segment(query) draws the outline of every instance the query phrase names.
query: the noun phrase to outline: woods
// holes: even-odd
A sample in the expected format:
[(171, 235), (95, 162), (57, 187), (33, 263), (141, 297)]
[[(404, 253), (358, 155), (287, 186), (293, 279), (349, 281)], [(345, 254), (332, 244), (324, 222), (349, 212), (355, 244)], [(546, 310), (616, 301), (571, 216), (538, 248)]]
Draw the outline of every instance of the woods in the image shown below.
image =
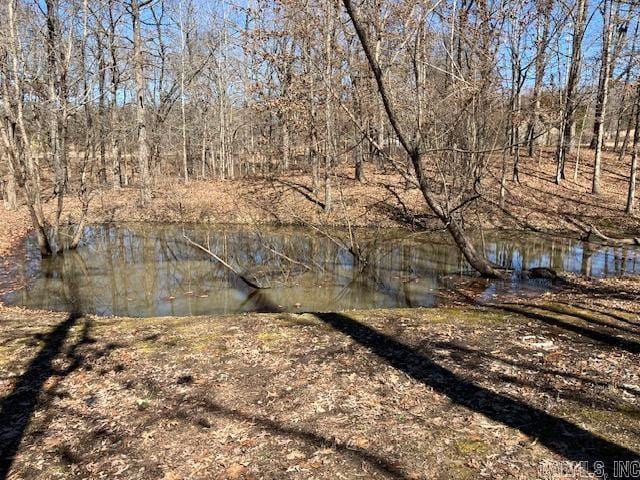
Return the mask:
[[(153, 190), (168, 182), (214, 179), (261, 178), (307, 171), (313, 178), (312, 196), (320, 200), (325, 213), (336, 207), (335, 171), (348, 164), (359, 182), (366, 182), (364, 164), (395, 173), (423, 195), (425, 210), (438, 218), (474, 268), (487, 277), (501, 275), (469, 242), (465, 218), (470, 207), (479, 208), (492, 188), (495, 164), (500, 169), (500, 208), (509, 212), (509, 184), (521, 182), (520, 158), (552, 151), (556, 159), (556, 184), (567, 182), (567, 169), (591, 175), (594, 196), (602, 189), (601, 170), (608, 168), (603, 152), (620, 156), (628, 165), (627, 214), (635, 212), (640, 88), (637, 52), (639, 6), (634, 2), (608, 0), (565, 3), (550, 0), (429, 2), (410, 0), (401, 2), (261, 1), (233, 4), (187, 0), (48, 0), (41, 2), (10, 0), (0, 6), (0, 72), (2, 91), (0, 171), (6, 208), (27, 204), (43, 256), (61, 251), (64, 242), (59, 236), (67, 196), (78, 196), (85, 210), (98, 189), (138, 188), (141, 206), (149, 203)], [(70, 249), (80, 242), (85, 217), (70, 219), (75, 228)], [(41, 204), (55, 201), (55, 212), (46, 216)]]
[(639, 0), (1, 0), (0, 5), (0, 399), (0, 478), (227, 479), (320, 479), (623, 478), (640, 463), (640, 227), (638, 181), (640, 154), (640, 6)]

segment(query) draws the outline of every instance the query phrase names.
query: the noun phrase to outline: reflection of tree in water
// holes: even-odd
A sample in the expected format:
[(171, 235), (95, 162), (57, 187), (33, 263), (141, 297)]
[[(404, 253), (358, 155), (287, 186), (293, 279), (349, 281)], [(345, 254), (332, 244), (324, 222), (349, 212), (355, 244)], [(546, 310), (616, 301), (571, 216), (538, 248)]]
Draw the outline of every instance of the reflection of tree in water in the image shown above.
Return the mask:
[[(101, 226), (88, 229), (85, 246), (72, 254), (28, 263), (24, 270), (39, 273), (30, 287), (14, 294), (8, 300), (24, 305), (56, 309), (68, 309), (70, 304), (68, 278), (72, 265), (79, 283), (80, 301), (86, 311), (132, 315), (170, 315), (259, 310), (267, 303), (286, 309), (299, 305), (304, 310), (332, 310), (352, 308), (431, 305), (434, 301), (443, 276), (473, 273), (456, 248), (442, 236), (435, 234), (412, 235), (363, 231), (361, 237), (366, 249), (366, 267), (356, 263), (346, 248), (317, 233), (295, 228), (262, 228), (260, 232), (248, 227), (161, 226), (140, 224), (121, 226)], [(485, 251), (490, 260), (509, 269), (518, 270), (542, 266), (557, 270), (598, 275), (638, 272), (637, 252), (629, 248), (604, 248), (571, 240), (502, 233), (485, 235)], [(261, 302), (236, 275), (203, 252), (186, 243), (182, 236), (183, 227), (191, 238), (222, 257), (243, 274), (271, 287), (263, 293), (268, 302)]]

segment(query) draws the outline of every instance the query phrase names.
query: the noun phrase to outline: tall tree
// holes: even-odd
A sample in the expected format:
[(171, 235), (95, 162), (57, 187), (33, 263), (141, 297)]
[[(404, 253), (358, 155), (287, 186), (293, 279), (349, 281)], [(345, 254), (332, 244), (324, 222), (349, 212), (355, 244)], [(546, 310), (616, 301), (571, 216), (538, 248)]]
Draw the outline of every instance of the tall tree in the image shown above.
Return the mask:
[(129, 6), (131, 18), (133, 35), (133, 63), (135, 82), (135, 88), (136, 132), (138, 159), (138, 173), (140, 185), (140, 198), (143, 205), (148, 203), (151, 199), (149, 165), (150, 159), (147, 135), (146, 104), (146, 82), (144, 74), (144, 65), (143, 42), (141, 25), (142, 21), (141, 16), (141, 9), (150, 4), (152, 0), (130, 0)]
[(634, 129), (630, 172), (626, 206), (626, 213), (631, 214), (635, 213), (635, 201), (638, 164), (638, 157), (640, 153), (640, 78), (637, 82), (637, 90), (632, 117), (634, 117)]
[[(379, 62), (376, 58), (368, 27), (363, 21), (350, 0), (343, 0), (344, 5), (358, 36), (376, 82), (379, 94), (385, 109), (386, 114), (400, 144), (410, 158), (419, 188), (426, 203), (434, 214), (439, 218), (470, 265), (483, 276), (492, 277), (500, 277), (501, 273), (480, 253), (476, 249), (464, 230), (461, 219), (454, 214), (453, 206), (448, 202), (443, 203), (439, 201), (426, 171), (424, 163), (426, 157), (424, 153), (424, 145), (420, 142), (424, 138), (420, 129), (422, 122), (421, 116), (423, 99), (422, 94), (424, 86), (421, 82), (425, 79), (424, 71), (421, 71), (422, 62), (414, 56), (415, 98), (417, 102), (418, 119), (416, 128), (412, 131), (400, 118), (400, 110), (397, 103), (391, 93), (388, 78), (384, 76)], [(423, 31), (419, 26), (414, 31), (412, 42), (415, 46), (414, 55), (420, 51), (420, 43), (423, 39)], [(480, 22), (483, 27), (481, 31), (486, 42), (490, 33), (487, 29), (487, 24), (482, 22), (486, 19), (486, 11), (481, 10), (477, 13), (481, 18)], [(424, 15), (421, 11), (415, 24), (419, 25), (426, 21)]]
[(540, 121), (541, 97), (549, 57), (548, 52), (551, 35), (551, 19), (555, 1), (553, 0), (535, 0), (536, 15), (536, 33), (535, 74), (534, 85), (530, 103), (530, 115), (527, 130), (528, 156), (533, 156), (537, 128)]
[(580, 78), (580, 74), (582, 66), (582, 45), (587, 22), (587, 0), (577, 0), (572, 12), (572, 19), (573, 25), (571, 55), (564, 96), (564, 102), (558, 142), (556, 153), (556, 160), (557, 164), (556, 175), (556, 183), (560, 184), (565, 177), (565, 166), (569, 153), (573, 150), (575, 127), (575, 115), (579, 105), (577, 88)]
[(596, 101), (594, 126), (593, 137), (591, 144), (595, 150), (594, 155), (594, 165), (592, 187), (592, 193), (596, 194), (600, 193), (602, 152), (604, 137), (604, 125), (609, 93), (609, 84), (611, 76), (612, 64), (610, 48), (613, 36), (614, 24), (614, 13), (613, 0), (603, 0), (601, 8), (603, 20), (603, 38), (598, 90)]
[(41, 255), (47, 256), (52, 254), (52, 247), (46, 231), (47, 226), (42, 204), (40, 175), (38, 169), (37, 160), (32, 148), (33, 143), (27, 128), (27, 122), (25, 118), (25, 100), (27, 96), (27, 86), (21, 70), (25, 63), (27, 54), (24, 50), (24, 45), (20, 37), (18, 22), (18, 8), (19, 4), (17, 0), (11, 0), (4, 5), (6, 22), (2, 26), (4, 30), (0, 66), (2, 70), (2, 94), (4, 119), (0, 124), (0, 131), (10, 164), (10, 170), (13, 174), (17, 185), (24, 192), (26, 203), (36, 235), (37, 242)]

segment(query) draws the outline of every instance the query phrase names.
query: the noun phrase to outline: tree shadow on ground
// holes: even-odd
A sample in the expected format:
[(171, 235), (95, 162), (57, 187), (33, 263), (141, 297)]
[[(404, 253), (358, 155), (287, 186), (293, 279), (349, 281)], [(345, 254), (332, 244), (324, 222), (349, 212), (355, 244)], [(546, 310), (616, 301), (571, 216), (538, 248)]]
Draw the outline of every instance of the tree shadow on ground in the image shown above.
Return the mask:
[[(437, 225), (438, 218), (435, 215), (417, 211), (407, 205), (400, 193), (405, 193), (411, 189), (406, 188), (396, 187), (385, 182), (378, 182), (375, 185), (387, 191), (390, 197), (386, 197), (368, 206), (368, 208), (379, 213), (400, 224), (409, 226), (423, 230), (429, 230), (428, 225)], [(398, 189), (403, 190), (398, 193)]]
[[(621, 213), (621, 208), (609, 207), (600, 203), (593, 203), (586, 201), (585, 197), (578, 198), (567, 195), (563, 195), (559, 192), (551, 193), (539, 187), (523, 183), (522, 185), (526, 188), (535, 192), (542, 194), (541, 197), (544, 195), (549, 195), (557, 198), (565, 202), (576, 204), (580, 206), (585, 206), (617, 213)], [(541, 213), (552, 213), (555, 211), (540, 204), (538, 211)], [(589, 215), (584, 215), (585, 217), (589, 217)], [(531, 205), (529, 201), (527, 205)], [(528, 196), (529, 200), (532, 198)]]
[(78, 313), (72, 312), (48, 334), (43, 339), (44, 344), (36, 356), (29, 364), (24, 374), (22, 374), (12, 391), (5, 397), (0, 404), (0, 479), (6, 479), (22, 439), (33, 415), (41, 401), (40, 398), (43, 391), (45, 382), (52, 377), (65, 377), (77, 369), (82, 363), (82, 358), (76, 351), (82, 345), (91, 342), (90, 333), (91, 321), (85, 317), (81, 338), (66, 351), (66, 356), (70, 361), (69, 366), (63, 370), (58, 370), (54, 365), (54, 361), (62, 351), (66, 340), (71, 330), (83, 316)]
[(314, 196), (313, 190), (307, 186), (300, 183), (294, 182), (289, 180), (277, 179), (276, 182), (286, 186), (295, 191), (304, 197), (304, 198), (320, 207), (321, 209), (325, 210), (325, 203), (320, 200)]
[[(541, 313), (529, 308), (507, 304), (498, 304), (490, 306), (506, 311), (515, 313), (541, 322), (551, 326), (560, 328), (577, 334), (603, 344), (622, 349), (635, 354), (640, 353), (640, 343), (631, 339), (621, 338), (603, 328), (596, 329), (588, 325), (584, 326), (571, 323), (551, 314)], [(538, 307), (536, 304), (535, 308), (544, 311), (544, 307)], [(565, 315), (570, 316), (570, 314)]]
[[(578, 302), (562, 302), (569, 307), (577, 308), (596, 314), (602, 315), (632, 326), (640, 328), (640, 315), (628, 310), (623, 310), (618, 307), (616, 310), (609, 308), (607, 309), (592, 305), (588, 305)], [(630, 318), (634, 316), (637, 320)]]
[[(434, 349), (447, 351), (447, 358), (467, 371), (480, 375), (493, 383), (499, 384), (529, 387), (542, 396), (546, 394), (549, 398), (555, 398), (560, 394), (565, 398), (589, 408), (596, 408), (618, 412), (625, 411), (619, 399), (603, 393), (610, 389), (622, 390), (627, 395), (640, 398), (639, 391), (611, 382), (595, 379), (585, 375), (579, 375), (551, 368), (547, 368), (542, 364), (508, 358), (464, 345), (454, 341), (447, 342), (437, 342), (429, 346), (434, 355), (442, 354)], [(550, 381), (550, 377), (560, 377), (567, 380), (560, 385)], [(502, 368), (496, 369), (497, 364)]]
[(452, 402), (477, 412), (535, 439), (545, 447), (571, 461), (587, 462), (590, 471), (598, 472), (601, 461), (608, 472), (613, 472), (613, 460), (632, 460), (639, 457), (636, 452), (607, 440), (564, 419), (556, 417), (525, 403), (491, 391), (472, 382), (439, 365), (422, 353), (345, 315), (336, 313), (316, 313), (315, 316), (336, 330), (346, 335), (394, 367), (402, 371), (414, 379), (447, 396)]
[[(332, 448), (354, 461), (364, 462), (380, 473), (391, 478), (403, 479), (407, 478), (401, 469), (393, 463), (379, 456), (364, 449), (345, 443), (339, 443), (332, 439), (327, 438), (317, 433), (300, 428), (286, 426), (268, 418), (246, 413), (236, 409), (226, 407), (219, 403), (209, 400), (210, 390), (198, 395), (192, 394), (176, 403), (181, 406), (169, 412), (165, 416), (186, 422), (193, 422), (201, 426), (207, 426), (206, 420), (194, 418), (193, 411), (202, 409), (213, 415), (242, 423), (248, 422), (274, 435), (300, 440), (306, 444), (318, 449), (325, 448)], [(196, 401), (198, 405), (188, 403)]]
[[(82, 259), (77, 251), (68, 251), (54, 267), (53, 263), (46, 264), (48, 269), (56, 269), (61, 277), (69, 275), (68, 290), (63, 291), (70, 312), (66, 318), (47, 334), (37, 339), (44, 343), (37, 355), (31, 361), (11, 392), (0, 402), (0, 480), (4, 480), (8, 475), (18, 449), (33, 415), (38, 407), (47, 400), (42, 398), (45, 382), (52, 377), (61, 378), (66, 377), (83, 365), (84, 357), (78, 350), (84, 345), (96, 342), (91, 336), (92, 319), (82, 315), (81, 300), (75, 267), (82, 264)], [(67, 348), (64, 355), (69, 364), (61, 370), (54, 365), (56, 358), (61, 354), (72, 329), (80, 319), (84, 319), (79, 339)]]
[[(587, 323), (591, 323), (603, 328), (612, 330), (619, 334), (627, 333), (633, 335), (640, 335), (640, 325), (635, 324), (627, 319), (621, 319), (603, 312), (599, 312), (581, 307), (572, 307), (571, 305), (563, 303), (545, 303), (541, 304), (529, 303), (521, 303), (519, 304), (529, 308), (535, 308), (547, 311), (553, 314), (565, 315), (579, 319)], [(616, 325), (616, 321), (626, 325)]]
[(582, 294), (589, 294), (596, 298), (618, 299), (621, 300), (634, 301), (638, 299), (638, 294), (634, 292), (622, 290), (616, 285), (609, 286), (601, 285), (594, 286), (584, 285), (571, 281), (571, 279), (563, 279), (566, 286)]
[[(585, 375), (581, 375), (552, 368), (546, 367), (544, 364), (521, 360), (516, 360), (508, 358), (468, 346), (464, 345), (457, 341), (448, 341), (444, 342), (437, 342), (431, 345), (433, 348), (446, 350), (454, 361), (459, 364), (468, 368), (479, 369), (478, 360), (485, 360), (501, 364), (510, 367), (525, 371), (534, 372), (540, 375), (558, 376), (571, 381), (575, 381), (588, 386), (594, 386), (604, 388), (615, 388), (627, 392), (627, 394), (636, 396), (640, 393), (636, 389), (623, 385), (618, 385), (613, 382), (598, 380)], [(586, 404), (593, 405), (595, 399), (591, 397), (586, 397), (579, 400)]]

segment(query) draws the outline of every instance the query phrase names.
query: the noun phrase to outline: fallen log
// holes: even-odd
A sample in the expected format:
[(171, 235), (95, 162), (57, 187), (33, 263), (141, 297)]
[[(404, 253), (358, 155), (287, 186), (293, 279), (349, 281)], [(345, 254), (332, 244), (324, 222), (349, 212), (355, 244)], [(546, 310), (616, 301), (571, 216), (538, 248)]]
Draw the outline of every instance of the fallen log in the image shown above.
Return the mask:
[(554, 269), (547, 267), (534, 267), (524, 271), (528, 278), (539, 279), (553, 280), (557, 280), (560, 278), (558, 274)]
[(594, 237), (598, 239), (602, 243), (613, 246), (618, 246), (631, 245), (640, 246), (640, 237), (621, 238), (623, 239), (612, 238), (605, 235), (601, 232), (593, 225), (589, 225), (590, 229), (588, 239)]
[(583, 236), (580, 238), (584, 241), (594, 241), (594, 238), (599, 243), (608, 246), (640, 246), (640, 237), (618, 238), (613, 238), (603, 234), (595, 225), (584, 223), (574, 218), (566, 217), (567, 221), (575, 225), (583, 231)]

